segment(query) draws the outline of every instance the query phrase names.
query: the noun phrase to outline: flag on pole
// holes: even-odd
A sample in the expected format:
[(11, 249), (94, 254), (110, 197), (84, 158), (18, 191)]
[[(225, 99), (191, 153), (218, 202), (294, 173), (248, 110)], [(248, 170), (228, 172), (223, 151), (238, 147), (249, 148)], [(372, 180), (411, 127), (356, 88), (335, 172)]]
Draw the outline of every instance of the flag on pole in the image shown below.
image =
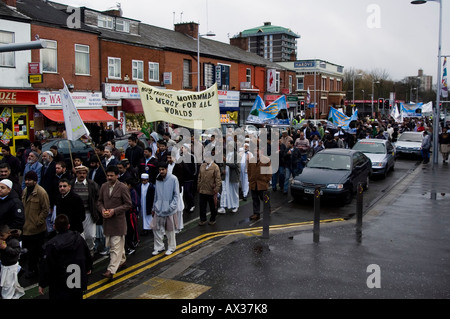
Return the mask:
[(444, 58), (443, 68), (443, 72), (441, 90), (441, 96), (444, 98), (448, 98), (448, 94), (447, 77), (447, 57)]
[(64, 84), (64, 88), (60, 91), (62, 108), (63, 112), (66, 131), (67, 139), (73, 141), (78, 139), (82, 136), (85, 135), (89, 136), (89, 132), (81, 118), (76, 108), (64, 79), (62, 79)]

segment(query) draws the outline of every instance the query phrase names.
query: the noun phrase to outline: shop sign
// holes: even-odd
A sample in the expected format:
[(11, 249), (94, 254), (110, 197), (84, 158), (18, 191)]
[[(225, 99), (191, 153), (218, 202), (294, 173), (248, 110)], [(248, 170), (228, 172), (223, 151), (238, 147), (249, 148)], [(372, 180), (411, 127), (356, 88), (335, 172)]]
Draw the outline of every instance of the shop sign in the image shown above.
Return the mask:
[(40, 65), (41, 66), (40, 62), (29, 62), (28, 65), (28, 74), (31, 75), (37, 75), (42, 73)]
[(33, 84), (38, 83), (42, 83), (43, 81), (43, 74), (32, 74), (28, 75), (28, 83)]
[(172, 83), (172, 72), (164, 72), (163, 75), (163, 81), (164, 85), (171, 85)]
[[(87, 93), (89, 92), (71, 92), (72, 99), (76, 107), (81, 109), (86, 108), (93, 109), (91, 108), (101, 109), (102, 107), (103, 101), (101, 92)], [(59, 92), (43, 91), (39, 91), (39, 107), (43, 109), (44, 108), (62, 108), (61, 97)]]
[(218, 99), (221, 100), (232, 100), (239, 101), (240, 97), (240, 92), (238, 91), (219, 90), (218, 90)]
[(137, 85), (119, 84), (108, 83), (104, 83), (104, 97), (107, 99), (139, 99), (140, 97)]
[(37, 91), (22, 91), (4, 90), (0, 90), (0, 104), (28, 105), (37, 104), (38, 104), (38, 96)]

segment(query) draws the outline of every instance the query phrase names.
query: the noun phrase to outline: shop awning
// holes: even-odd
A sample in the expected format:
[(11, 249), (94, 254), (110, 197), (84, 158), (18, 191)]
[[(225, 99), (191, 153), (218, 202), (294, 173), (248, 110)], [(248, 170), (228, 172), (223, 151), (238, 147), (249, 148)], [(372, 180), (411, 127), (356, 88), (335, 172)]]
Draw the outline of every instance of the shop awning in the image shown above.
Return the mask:
[[(78, 110), (80, 116), (84, 122), (106, 122), (119, 121), (105, 111), (101, 109), (92, 109), (88, 110)], [(46, 117), (51, 120), (57, 122), (64, 122), (63, 110), (57, 109), (40, 109), (39, 111)]]
[(143, 114), (143, 107), (140, 99), (122, 99), (122, 110), (127, 113), (139, 113)]

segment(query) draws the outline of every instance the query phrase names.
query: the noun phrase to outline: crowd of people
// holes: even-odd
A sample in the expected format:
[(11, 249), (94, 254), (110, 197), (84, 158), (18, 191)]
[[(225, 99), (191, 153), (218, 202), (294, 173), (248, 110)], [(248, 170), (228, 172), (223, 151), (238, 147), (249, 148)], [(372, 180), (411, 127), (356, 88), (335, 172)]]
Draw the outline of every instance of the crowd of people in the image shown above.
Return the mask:
[[(24, 150), (25, 163), (18, 157), (12, 155), (8, 146), (3, 146), (0, 164), (0, 241), (2, 298), (20, 298), (24, 292), (18, 281), (19, 268), (24, 270), (26, 278), (38, 278), (40, 293), (50, 286), (50, 298), (81, 298), (87, 283), (86, 275), (92, 270), (92, 261), (95, 254), (109, 255), (109, 263), (102, 275), (110, 280), (126, 263), (127, 255), (133, 254), (139, 245), (141, 237), (153, 234), (153, 256), (163, 253), (170, 256), (176, 249), (176, 234), (184, 228), (183, 217), (193, 212), (197, 202), (199, 207), (199, 226), (215, 225), (217, 214), (233, 214), (238, 212), (240, 199), (246, 201), (249, 195), (253, 201), (251, 220), (259, 220), (263, 194), (270, 189), (288, 194), (290, 179), (301, 173), (309, 158), (326, 148), (351, 148), (359, 139), (372, 138), (388, 139), (394, 142), (403, 131), (424, 132), (424, 149), (431, 146), (431, 122), (427, 119), (407, 119), (401, 123), (390, 120), (360, 118), (353, 126), (351, 132), (322, 121), (316, 125), (305, 119), (297, 129), (290, 127), (280, 133), (277, 154), (271, 154), (270, 138), (264, 146), (259, 137), (252, 134), (245, 135), (242, 143), (237, 143), (237, 136), (224, 135), (219, 142), (214, 134), (197, 140), (193, 134), (189, 143), (180, 144), (184, 137), (166, 133), (152, 133), (147, 148), (135, 133), (128, 137), (128, 146), (123, 155), (114, 148), (114, 134), (96, 146), (96, 153), (87, 163), (76, 157), (69, 167), (55, 146), (44, 153), (39, 141), (31, 142), (30, 149)], [(68, 275), (63, 267), (76, 261), (83, 273), (82, 287), (70, 290), (65, 281)], [(450, 145), (449, 128), (444, 127), (439, 137), (444, 163), (448, 160)], [(279, 164), (277, 171), (272, 171), (270, 156), (278, 156)], [(218, 161), (216, 155), (221, 147), (223, 158)], [(207, 220), (207, 206), (211, 214)], [(167, 236), (167, 249), (163, 242)], [(251, 150), (251, 144), (259, 146)]]

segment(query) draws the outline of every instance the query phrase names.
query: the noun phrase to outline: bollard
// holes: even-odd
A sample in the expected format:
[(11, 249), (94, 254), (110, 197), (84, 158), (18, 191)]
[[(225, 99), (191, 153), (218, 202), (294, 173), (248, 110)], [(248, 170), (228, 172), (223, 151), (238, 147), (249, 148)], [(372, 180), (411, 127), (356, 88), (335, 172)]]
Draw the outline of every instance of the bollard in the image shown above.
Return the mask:
[(356, 233), (358, 242), (361, 242), (362, 236), (362, 228), (363, 208), (363, 187), (362, 183), (359, 183), (357, 187), (357, 197), (356, 214), (357, 218), (356, 225)]
[(317, 187), (314, 192), (314, 218), (313, 235), (313, 239), (314, 243), (318, 243), (319, 242), (320, 232), (320, 187)]
[(270, 216), (270, 195), (269, 191), (264, 191), (263, 194), (263, 231), (262, 238), (265, 239), (269, 239)]

